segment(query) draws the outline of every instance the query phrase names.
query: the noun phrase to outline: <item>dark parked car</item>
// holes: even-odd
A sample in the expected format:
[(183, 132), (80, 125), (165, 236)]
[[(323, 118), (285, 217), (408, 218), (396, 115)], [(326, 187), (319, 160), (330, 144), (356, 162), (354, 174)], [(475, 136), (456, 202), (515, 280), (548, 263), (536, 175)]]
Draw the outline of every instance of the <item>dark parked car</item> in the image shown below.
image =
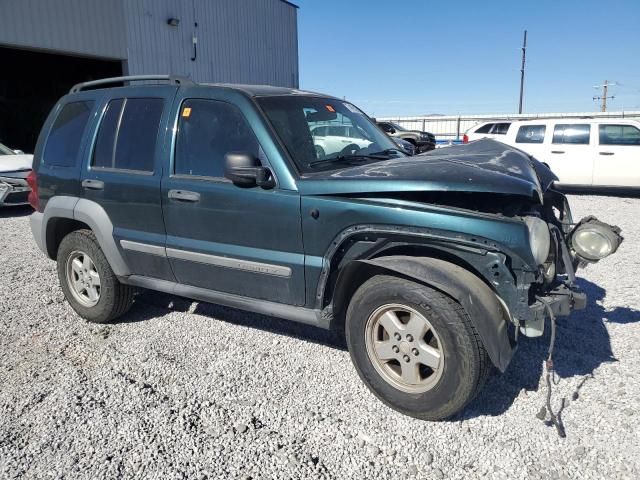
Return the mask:
[(400, 138), (395, 137), (391, 137), (391, 138), (398, 146), (398, 147), (402, 150), (407, 154), (411, 156), (416, 154), (417, 153), (415, 145), (407, 141)]
[(415, 146), (418, 153), (421, 153), (433, 150), (436, 146), (436, 138), (432, 133), (415, 130), (408, 130), (396, 123), (392, 122), (381, 121), (377, 123), (380, 128), (391, 137), (398, 138), (410, 142)]
[[(92, 322), (107, 322), (124, 314), (134, 302), (136, 289), (146, 288), (243, 309), (343, 332), (355, 367), (366, 385), (384, 402), (402, 413), (424, 419), (441, 419), (457, 413), (476, 395), (493, 364), (503, 372), (509, 364), (519, 336), (541, 336), (549, 312), (562, 316), (585, 306), (585, 297), (573, 280), (576, 267), (612, 255), (620, 242), (619, 230), (589, 217), (575, 224), (565, 197), (553, 189), (554, 175), (545, 166), (519, 151), (489, 139), (409, 158), (356, 106), (337, 98), (278, 87), (203, 85), (172, 77), (128, 78), (129, 86), (108, 88), (123, 79), (110, 79), (79, 84), (55, 105), (39, 136), (31, 176), (32, 231), (37, 244), (56, 264), (63, 295), (80, 316)], [(369, 143), (363, 148), (353, 143), (329, 147), (319, 159), (311, 131), (332, 122), (356, 128)], [(134, 85), (134, 80), (158, 81), (162, 85)]]

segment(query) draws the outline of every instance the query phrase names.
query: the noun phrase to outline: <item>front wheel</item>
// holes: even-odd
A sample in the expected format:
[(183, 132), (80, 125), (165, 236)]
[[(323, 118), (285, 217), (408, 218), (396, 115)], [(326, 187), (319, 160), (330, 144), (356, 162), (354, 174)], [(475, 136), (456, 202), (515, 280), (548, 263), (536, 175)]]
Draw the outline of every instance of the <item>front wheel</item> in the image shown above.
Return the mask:
[(66, 299), (72, 307), (80, 316), (93, 323), (105, 323), (118, 317), (128, 311), (133, 302), (134, 288), (120, 283), (112, 270), (93, 233), (89, 230), (78, 230), (67, 235), (60, 244), (57, 256), (57, 266), (59, 281)]
[(416, 418), (428, 420), (440, 420), (456, 414), (470, 402), (482, 386), (490, 368), (488, 355), (467, 314), (459, 303), (440, 292), (420, 284), (392, 276), (378, 275), (365, 282), (356, 292), (351, 300), (347, 313), (346, 328), (347, 343), (354, 364), (361, 378), (377, 397), (397, 411)]

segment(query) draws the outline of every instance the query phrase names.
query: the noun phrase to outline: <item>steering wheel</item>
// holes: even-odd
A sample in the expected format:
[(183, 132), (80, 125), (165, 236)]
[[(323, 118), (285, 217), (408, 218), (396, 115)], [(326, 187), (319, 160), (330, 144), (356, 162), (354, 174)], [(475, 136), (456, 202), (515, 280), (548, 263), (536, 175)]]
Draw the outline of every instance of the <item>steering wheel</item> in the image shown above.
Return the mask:
[(356, 153), (357, 151), (361, 150), (360, 146), (354, 143), (351, 143), (346, 146), (340, 151), (339, 156), (346, 155), (352, 155)]

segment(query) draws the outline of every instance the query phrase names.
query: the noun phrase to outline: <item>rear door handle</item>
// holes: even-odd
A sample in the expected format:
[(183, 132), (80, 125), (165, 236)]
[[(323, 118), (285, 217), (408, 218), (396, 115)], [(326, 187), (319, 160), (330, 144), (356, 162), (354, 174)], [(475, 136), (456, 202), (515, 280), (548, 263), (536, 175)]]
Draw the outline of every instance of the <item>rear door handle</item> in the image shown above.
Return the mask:
[(600, 155), (608, 155), (606, 156), (614, 155), (614, 152), (599, 152)]
[(562, 151), (554, 150), (556, 151), (551, 151), (552, 154), (564, 154), (565, 152), (566, 151)]
[(103, 190), (104, 188), (104, 182), (99, 180), (89, 179), (84, 179), (81, 184), (83, 188), (91, 190)]
[(186, 202), (199, 202), (200, 198), (200, 194), (196, 192), (183, 190), (177, 190), (173, 189), (168, 192), (168, 198), (174, 200)]

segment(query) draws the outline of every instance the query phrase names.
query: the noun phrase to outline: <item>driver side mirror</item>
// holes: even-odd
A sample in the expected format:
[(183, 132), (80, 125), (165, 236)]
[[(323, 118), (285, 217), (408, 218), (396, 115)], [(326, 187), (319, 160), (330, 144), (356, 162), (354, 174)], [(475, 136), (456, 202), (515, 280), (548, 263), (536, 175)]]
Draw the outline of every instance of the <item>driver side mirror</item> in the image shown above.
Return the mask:
[(17, 154), (24, 154), (24, 151), (20, 150), (21, 149), (18, 149), (14, 150), (14, 153)]
[(258, 159), (249, 154), (242, 152), (230, 152), (225, 155), (225, 167), (224, 176), (236, 186), (247, 188), (258, 186), (266, 189), (275, 187), (275, 182), (270, 170), (262, 166)]

